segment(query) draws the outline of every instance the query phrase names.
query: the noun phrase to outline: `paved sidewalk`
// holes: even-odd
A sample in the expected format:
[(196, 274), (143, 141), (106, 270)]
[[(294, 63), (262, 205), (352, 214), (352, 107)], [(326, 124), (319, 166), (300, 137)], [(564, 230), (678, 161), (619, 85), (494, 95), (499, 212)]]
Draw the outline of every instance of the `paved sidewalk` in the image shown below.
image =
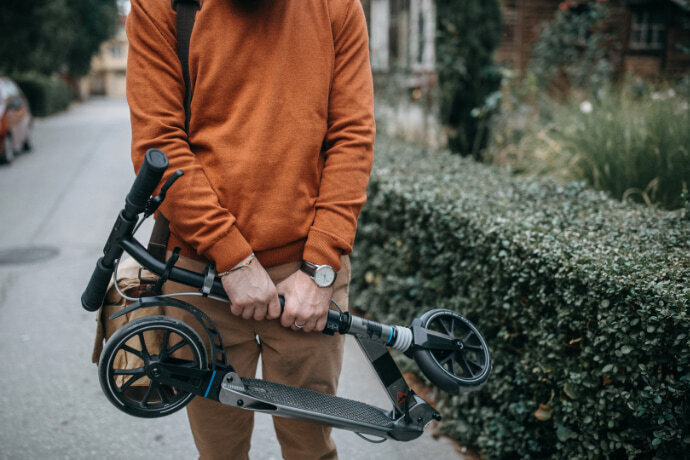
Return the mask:
[[(61, 250), (57, 257), (39, 263), (0, 265), (0, 347), (4, 359), (0, 379), (0, 459), (101, 459), (132, 458), (193, 459), (196, 453), (184, 412), (153, 420), (136, 419), (115, 409), (101, 393), (95, 366), (90, 363), (96, 316), (81, 309), (79, 298), (133, 178), (129, 157), (130, 142), (128, 110), (124, 101), (95, 100), (88, 103), (74, 106), (66, 113), (36, 122), (33, 141), (35, 151), (18, 157), (12, 165), (0, 168), (0, 250), (29, 245), (51, 245)], [(432, 458), (436, 460), (461, 458), (447, 439), (435, 440), (428, 433), (415, 442), (371, 444), (346, 431), (334, 430), (341, 459), (405, 459)], [(341, 381), (340, 395), (387, 407), (384, 393), (353, 340), (348, 338), (345, 365)], [(251, 459), (281, 459), (269, 415), (257, 414)]]

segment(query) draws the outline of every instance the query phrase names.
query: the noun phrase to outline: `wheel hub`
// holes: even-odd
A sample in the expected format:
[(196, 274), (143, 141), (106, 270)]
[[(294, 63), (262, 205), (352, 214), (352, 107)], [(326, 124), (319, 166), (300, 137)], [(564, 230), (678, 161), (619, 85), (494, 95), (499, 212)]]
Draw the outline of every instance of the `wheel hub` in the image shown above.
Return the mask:
[(148, 373), (150, 378), (156, 379), (160, 377), (161, 375), (161, 370), (157, 363), (153, 363), (149, 368), (149, 372)]

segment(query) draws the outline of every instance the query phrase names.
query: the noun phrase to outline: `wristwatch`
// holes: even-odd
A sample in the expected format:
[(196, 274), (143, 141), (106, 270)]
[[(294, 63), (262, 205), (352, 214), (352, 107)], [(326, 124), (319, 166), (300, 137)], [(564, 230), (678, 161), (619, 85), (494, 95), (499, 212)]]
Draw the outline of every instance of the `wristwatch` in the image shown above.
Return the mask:
[(330, 265), (316, 265), (306, 261), (303, 261), (300, 269), (311, 277), (318, 286), (323, 288), (332, 286), (336, 278), (336, 272)]

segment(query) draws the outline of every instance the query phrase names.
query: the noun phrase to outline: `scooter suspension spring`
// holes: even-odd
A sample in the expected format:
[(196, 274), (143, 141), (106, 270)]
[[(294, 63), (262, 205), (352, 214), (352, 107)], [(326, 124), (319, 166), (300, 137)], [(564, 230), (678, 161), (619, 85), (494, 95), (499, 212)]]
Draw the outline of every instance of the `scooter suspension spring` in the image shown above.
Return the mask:
[(405, 352), (411, 346), (413, 338), (412, 331), (408, 327), (398, 326), (393, 326), (396, 333), (394, 342), (390, 345), (392, 348)]

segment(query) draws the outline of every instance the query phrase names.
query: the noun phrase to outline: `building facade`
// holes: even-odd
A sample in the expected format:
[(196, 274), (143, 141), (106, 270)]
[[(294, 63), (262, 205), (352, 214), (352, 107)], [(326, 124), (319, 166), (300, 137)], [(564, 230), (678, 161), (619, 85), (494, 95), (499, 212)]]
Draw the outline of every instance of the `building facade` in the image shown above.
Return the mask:
[(92, 61), (90, 74), (87, 79), (88, 95), (100, 95), (112, 98), (121, 98), (125, 97), (125, 82), (128, 46), (128, 42), (125, 31), (125, 24), (126, 16), (121, 16), (119, 25), (116, 33), (113, 38), (103, 43), (101, 46), (99, 54), (94, 57)]
[[(412, 141), (434, 146), (444, 143), (444, 135), (437, 116), (437, 109), (433, 95), (436, 83), (435, 66), (436, 59), (434, 42), (437, 21), (434, 0), (361, 0), (367, 17), (370, 36), (370, 51), (376, 86), (377, 123), (382, 131)], [(686, 0), (597, 0), (609, 3), (608, 27), (616, 38), (616, 52), (611, 56), (614, 69), (619, 76), (630, 73), (651, 79), (687, 73), (690, 69), (690, 2)], [(588, 0), (501, 0), (504, 28), (501, 42), (495, 54), (496, 62), (514, 70), (523, 71), (529, 67), (532, 48), (543, 25), (554, 18), (559, 9), (581, 8)]]
[(367, 19), (370, 37), (370, 54), (376, 89), (376, 115), (378, 129), (391, 135), (422, 144), (437, 146), (442, 143), (443, 134), (436, 113), (433, 91), (436, 83), (435, 65), (436, 59), (435, 50), (436, 13), (434, 0), (361, 0)]
[[(609, 0), (609, 26), (614, 33), (620, 45), (620, 59), (614, 64), (620, 72), (629, 72), (645, 76), (657, 76), (681, 74), (690, 71), (690, 2), (686, 0)], [(434, 41), (436, 24), (435, 9), (435, 0), (362, 0), (369, 26), (372, 67), (375, 72), (407, 71), (411, 74), (434, 71)], [(541, 26), (554, 18), (557, 10), (568, 8), (575, 9), (588, 2), (584, 0), (501, 0), (504, 26), (504, 32), (501, 43), (496, 53), (496, 60), (516, 70), (525, 70), (529, 64), (531, 48), (538, 37)]]
[[(614, 68), (619, 75), (630, 73), (646, 78), (653, 78), (673, 76), (690, 72), (690, 54), (687, 49), (690, 44), (690, 3), (686, 0), (608, 0), (609, 10), (608, 26), (616, 40), (617, 52), (612, 56)], [(502, 7), (504, 22), (504, 32), (500, 47), (496, 53), (496, 60), (514, 69), (525, 70), (529, 65), (531, 49), (538, 36), (541, 25), (552, 19), (559, 8), (564, 9), (569, 8), (576, 9), (586, 2), (581, 0), (562, 1), (556, 0), (502, 0)]]

